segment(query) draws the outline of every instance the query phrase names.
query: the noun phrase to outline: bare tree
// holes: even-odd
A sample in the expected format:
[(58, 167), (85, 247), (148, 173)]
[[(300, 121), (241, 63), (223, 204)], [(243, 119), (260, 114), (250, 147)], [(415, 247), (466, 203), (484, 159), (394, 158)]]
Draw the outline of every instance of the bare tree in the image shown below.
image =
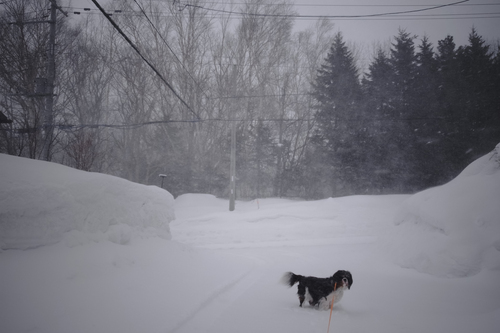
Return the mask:
[(1, 133), (1, 149), (5, 152), (16, 155), (37, 158), (41, 153), (41, 122), (43, 110), (43, 94), (45, 70), (45, 58), (48, 45), (48, 25), (32, 23), (45, 19), (46, 11), (41, 1), (32, 1), (14, 0), (3, 3), (0, 9), (0, 94), (4, 96), (0, 100), (0, 108), (13, 122), (8, 129), (4, 128)]
[(78, 169), (89, 171), (101, 171), (104, 163), (106, 146), (109, 141), (109, 133), (101, 126), (110, 120), (108, 115), (110, 84), (113, 78), (113, 73), (108, 65), (111, 61), (108, 49), (109, 36), (102, 24), (98, 24), (91, 18), (87, 17), (81, 24), (79, 28), (80, 34), (76, 37), (72, 47), (66, 50), (66, 55), (61, 63), (60, 80), (64, 82), (64, 88), (61, 93), (64, 104), (64, 110), (61, 114), (62, 121), (67, 125), (68, 131), (60, 138), (64, 142), (63, 149), (69, 159), (66, 163)]
[(333, 40), (333, 24), (325, 19), (321, 19), (311, 28), (294, 34), (287, 61), (288, 81), (282, 97), (284, 115), (293, 121), (283, 122), (282, 127), (283, 134), (282, 144), (280, 148), (283, 152), (283, 158), (280, 185), (277, 189), (277, 194), (284, 195), (292, 191), (292, 195), (307, 195), (304, 191), (308, 183), (306, 174), (311, 171), (306, 169), (307, 151), (314, 128), (313, 114), (314, 110), (312, 106), (313, 100), (310, 94), (310, 84), (316, 75), (316, 71)]

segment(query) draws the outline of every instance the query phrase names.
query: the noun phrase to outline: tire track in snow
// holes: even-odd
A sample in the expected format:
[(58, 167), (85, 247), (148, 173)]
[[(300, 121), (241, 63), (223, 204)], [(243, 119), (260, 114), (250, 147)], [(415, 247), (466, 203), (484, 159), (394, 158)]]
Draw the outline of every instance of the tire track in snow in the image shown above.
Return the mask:
[(312, 238), (300, 240), (301, 239), (288, 239), (276, 241), (266, 241), (250, 242), (234, 243), (236, 242), (228, 243), (209, 243), (192, 245), (198, 248), (213, 249), (236, 249), (259, 248), (270, 248), (293, 247), (323, 246), (331, 245), (354, 244), (368, 244), (373, 243), (378, 239), (373, 236), (343, 236), (345, 237), (329, 238)]
[[(225, 284), (216, 290), (189, 313), (185, 318), (175, 325), (175, 327), (168, 332), (171, 333), (180, 333), (184, 332), (188, 333), (205, 331), (222, 314), (226, 308), (231, 306), (239, 297), (258, 281), (262, 274), (256, 274), (253, 270), (249, 270), (231, 282)], [(225, 303), (225, 305), (221, 305), (221, 303)]]

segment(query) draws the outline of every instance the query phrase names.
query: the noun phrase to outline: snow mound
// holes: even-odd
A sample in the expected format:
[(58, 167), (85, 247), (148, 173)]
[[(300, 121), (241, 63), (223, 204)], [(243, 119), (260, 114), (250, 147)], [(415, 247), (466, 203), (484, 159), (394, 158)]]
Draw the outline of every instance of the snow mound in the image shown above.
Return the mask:
[(476, 274), (483, 269), (500, 270), (500, 143), (493, 151), (470, 164), (462, 173), (449, 183), (417, 193), (406, 200), (396, 215), (394, 233), (390, 234), (388, 242), (398, 264), (404, 267), (416, 269), (417, 271), (443, 277), (463, 277)]
[(166, 191), (155, 186), (140, 185), (120, 178), (102, 174), (80, 171), (58, 164), (0, 154), (0, 249), (22, 249), (51, 244), (64, 240), (67, 246), (75, 246), (89, 241), (106, 239), (117, 244), (126, 244), (137, 234), (157, 235), (170, 240), (169, 222), (174, 219), (174, 201), (172, 195)]
[(176, 200), (176, 205), (189, 207), (191, 205), (192, 205), (195, 201), (197, 206), (204, 206), (208, 207), (212, 206), (221, 200), (215, 197), (216, 196), (209, 194), (191, 193), (189, 194), (183, 194), (177, 197)]

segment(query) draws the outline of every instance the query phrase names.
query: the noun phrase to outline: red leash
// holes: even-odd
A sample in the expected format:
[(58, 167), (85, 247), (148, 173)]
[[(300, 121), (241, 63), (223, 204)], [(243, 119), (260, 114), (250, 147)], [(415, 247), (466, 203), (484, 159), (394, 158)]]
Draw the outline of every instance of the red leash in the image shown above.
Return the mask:
[[(331, 308), (329, 320), (327, 333), (329, 333), (330, 326), (332, 313), (333, 312), (334, 296), (333, 294), (332, 296), (332, 300), (330, 308), (331, 306)], [(334, 290), (335, 291), (336, 289), (336, 283), (335, 281)]]

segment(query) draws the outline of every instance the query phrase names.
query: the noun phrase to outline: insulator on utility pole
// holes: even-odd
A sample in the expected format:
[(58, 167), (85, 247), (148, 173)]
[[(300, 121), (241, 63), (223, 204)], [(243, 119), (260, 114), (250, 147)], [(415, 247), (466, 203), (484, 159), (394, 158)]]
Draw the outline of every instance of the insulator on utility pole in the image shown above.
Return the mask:
[(35, 79), (35, 96), (45, 96), (47, 89), (47, 79), (42, 77), (40, 77)]

